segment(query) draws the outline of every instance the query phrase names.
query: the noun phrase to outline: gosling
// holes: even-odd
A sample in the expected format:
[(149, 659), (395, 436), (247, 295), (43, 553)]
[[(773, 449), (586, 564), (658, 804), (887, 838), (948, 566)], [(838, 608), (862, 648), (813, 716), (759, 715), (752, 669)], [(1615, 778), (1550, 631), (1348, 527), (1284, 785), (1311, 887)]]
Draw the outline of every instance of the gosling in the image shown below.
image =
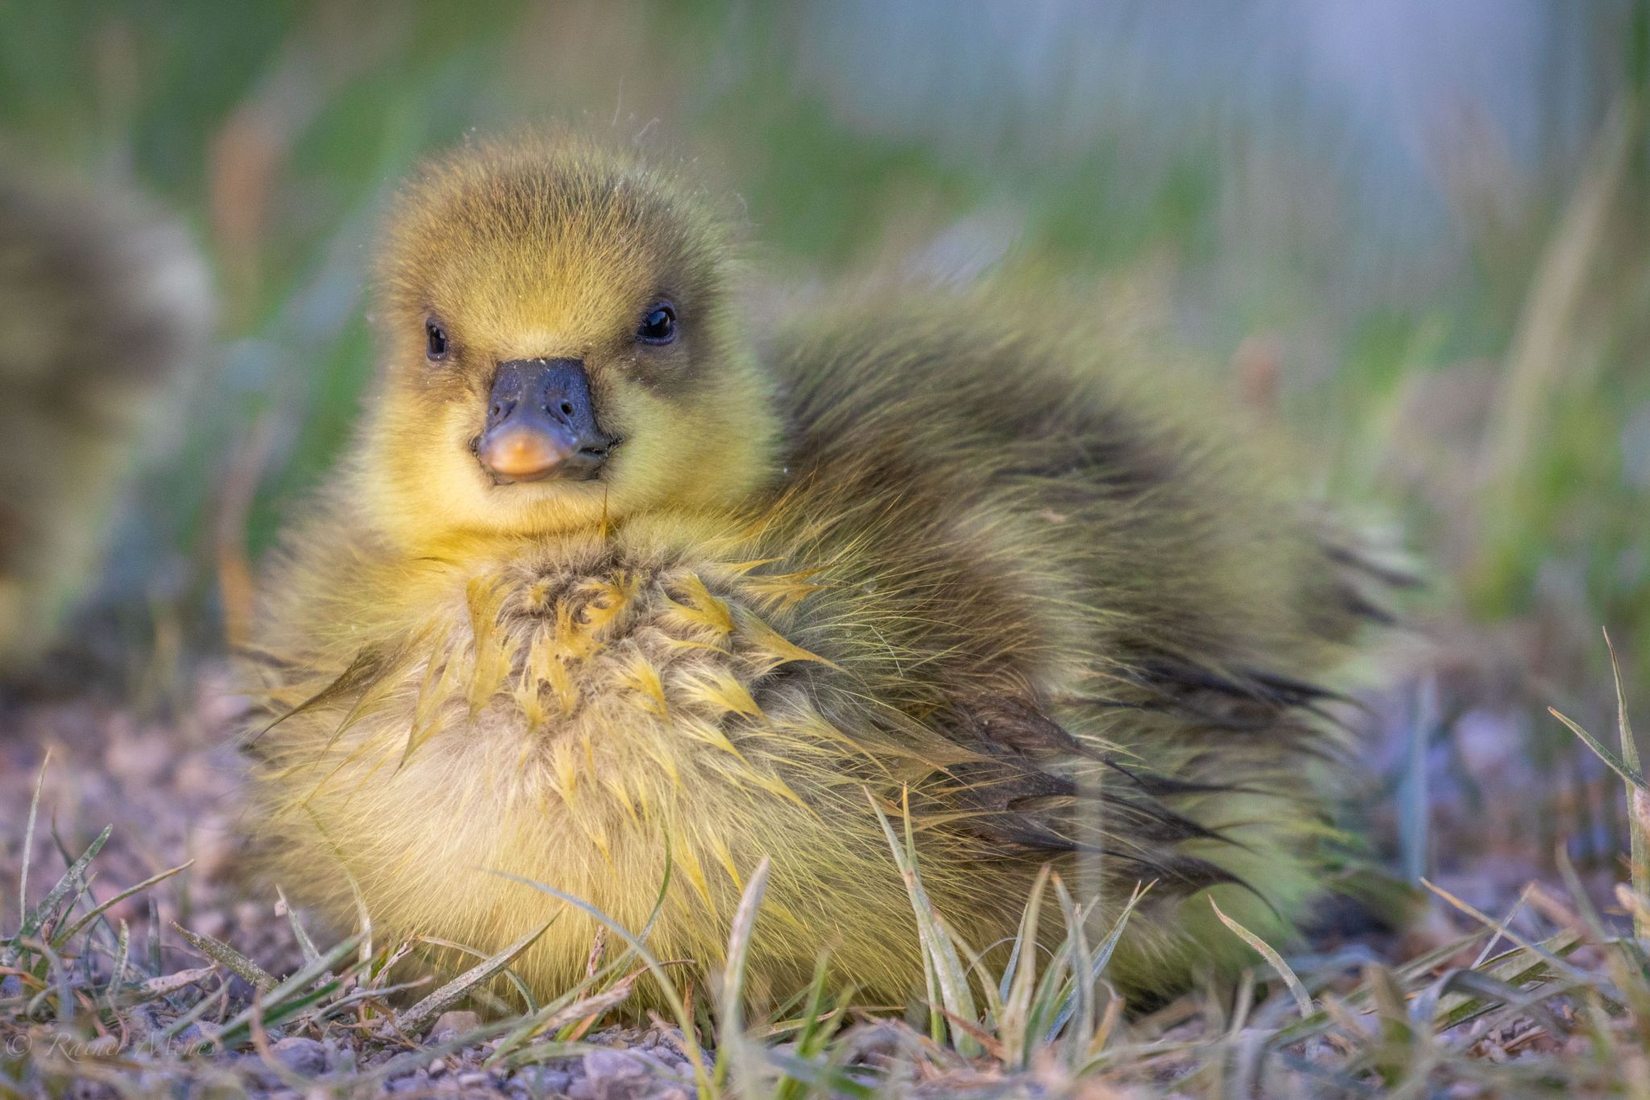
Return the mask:
[(1340, 740), (1322, 705), (1369, 608), (1358, 563), (1296, 497), (1263, 449), (1082, 315), (993, 292), (892, 295), (811, 311), (784, 326), (740, 317), (737, 259), (716, 205), (666, 172), (573, 140), (472, 146), (429, 165), (394, 205), (379, 261), (380, 366), (354, 446), (287, 540), (267, 583), (257, 655), (269, 720), (250, 735), (252, 811), (269, 879), (344, 927), (365, 907), (378, 937), (431, 937), (493, 953), (558, 917), (513, 965), (536, 994), (556, 994), (584, 977), (596, 923), (530, 882), (585, 899), (668, 957), (717, 967), (741, 893), (764, 857), (772, 867), (748, 962), (751, 996), (778, 1000), (806, 986), (820, 956), (863, 997), (900, 1000), (923, 985), (915, 916), (877, 811), (902, 835), (908, 818), (926, 892), (956, 936), (981, 951), (1012, 938), (1039, 869), (1051, 864), (1106, 924), (1145, 886), (1108, 973), (1130, 995), (1156, 997), (1245, 961), (1245, 947), (1212, 920), (1210, 903), (1283, 945), (1333, 884), (1330, 818)]
[(20, 155), (0, 169), (0, 415), (0, 679), (27, 679), (62, 635), (65, 619), (94, 581), (115, 507), (174, 381), (202, 357), (210, 328), (212, 298), (204, 265), (181, 229), (121, 191), (90, 189), (19, 170)]

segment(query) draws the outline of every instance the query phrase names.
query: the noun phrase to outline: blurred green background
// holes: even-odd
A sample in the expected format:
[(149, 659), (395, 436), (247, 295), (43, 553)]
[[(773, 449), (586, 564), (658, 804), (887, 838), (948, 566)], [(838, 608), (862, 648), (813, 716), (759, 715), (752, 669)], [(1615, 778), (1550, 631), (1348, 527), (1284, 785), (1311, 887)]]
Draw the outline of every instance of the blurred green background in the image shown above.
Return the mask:
[(477, 134), (561, 121), (682, 159), (710, 186), (737, 196), (765, 273), (795, 289), (892, 267), (952, 280), (1021, 264), (1106, 294), (1128, 294), (1242, 402), (1292, 426), (1312, 485), (1396, 519), (1429, 581), (1398, 654), (1397, 758), (1440, 757), (1465, 786), (1461, 807), (1507, 763), (1507, 745), (1535, 745), (1520, 765), (1584, 822), (1601, 820), (1596, 769), (1540, 711), (1553, 703), (1600, 729), (1613, 699), (1600, 626), (1613, 632), (1639, 713), (1650, 716), (1650, 10), (1644, 0), (1260, 1), (1189, 5), (1130, 2), (547, 3), (0, 2), (0, 131), (10, 152), (149, 193), (189, 222), (221, 283), (221, 336), (119, 521), (103, 597), (144, 652), (220, 649), (285, 508), (322, 477), (350, 428), (372, 356), (362, 291), (369, 246), (384, 198), (420, 155)]

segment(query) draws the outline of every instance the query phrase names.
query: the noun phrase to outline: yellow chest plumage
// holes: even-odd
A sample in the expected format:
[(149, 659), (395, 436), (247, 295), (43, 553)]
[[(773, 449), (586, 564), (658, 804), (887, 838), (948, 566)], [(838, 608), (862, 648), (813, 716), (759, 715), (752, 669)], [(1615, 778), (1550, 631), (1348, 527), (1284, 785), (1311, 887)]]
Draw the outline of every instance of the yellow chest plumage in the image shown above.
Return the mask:
[[(630, 928), (642, 927), (658, 900), (668, 864), (676, 878), (655, 950), (700, 961), (717, 957), (745, 877), (764, 855), (777, 857), (767, 914), (792, 925), (790, 935), (772, 940), (768, 967), (804, 978), (822, 946), (853, 955), (865, 975), (902, 973), (915, 962), (908, 945), (889, 945), (885, 921), (910, 922), (903, 887), (865, 810), (863, 778), (888, 766), (865, 754), (863, 775), (844, 765), (851, 741), (828, 725), (789, 666), (829, 663), (784, 638), (789, 609), (811, 592), (807, 574), (765, 562), (735, 563), (640, 555), (594, 545), (570, 561), (527, 558), (475, 573), (436, 564), (404, 586), (406, 627), (382, 637), (345, 677), (347, 689), (302, 708), (264, 735), (261, 775), (269, 826), (284, 836), (309, 832), (333, 855), (333, 871), (323, 871), (310, 848), (293, 846), (275, 855), (275, 875), (292, 879), (299, 895), (345, 911), (357, 889), (377, 928), (393, 935), (420, 934), (486, 948), (510, 941), (548, 919), (561, 905), (497, 872), (538, 881), (589, 900)], [(583, 972), (594, 927), (565, 913), (518, 965), (540, 987), (566, 985)], [(875, 934), (865, 925), (857, 948), (834, 922), (818, 919), (848, 898), (851, 912), (883, 917)]]

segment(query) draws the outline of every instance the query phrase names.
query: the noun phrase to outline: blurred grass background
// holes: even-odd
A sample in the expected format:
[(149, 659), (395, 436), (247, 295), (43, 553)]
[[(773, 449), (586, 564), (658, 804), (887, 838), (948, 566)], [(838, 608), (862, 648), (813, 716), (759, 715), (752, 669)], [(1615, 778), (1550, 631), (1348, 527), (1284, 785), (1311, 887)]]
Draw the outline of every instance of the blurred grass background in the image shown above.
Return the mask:
[(179, 398), (178, 414), (120, 519), (102, 595), (137, 654), (219, 651), (284, 511), (324, 474), (348, 432), (373, 358), (362, 294), (368, 247), (384, 197), (419, 156), (476, 134), (563, 121), (690, 160), (706, 184), (736, 195), (775, 282), (802, 288), (893, 266), (955, 279), (1022, 264), (1105, 293), (1125, 293), (1205, 361), (1238, 400), (1284, 420), (1304, 442), (1308, 479), (1336, 498), (1371, 502), (1397, 516), (1431, 583), (1417, 610), (1395, 753), (1442, 758), (1461, 815), (1494, 779), (1541, 783), (1540, 846), (1569, 833), (1608, 853), (1602, 775), (1563, 730), (1535, 718), (1549, 702), (1598, 727), (1612, 697), (1599, 626), (1615, 636), (1639, 713), (1650, 708), (1650, 10), (1645, 0), (1249, 1), (1184, 7), (1137, 0), (988, 3), (548, 3), (0, 2), (0, 132), (8, 152), (147, 191), (191, 223), (221, 283), (219, 353)]

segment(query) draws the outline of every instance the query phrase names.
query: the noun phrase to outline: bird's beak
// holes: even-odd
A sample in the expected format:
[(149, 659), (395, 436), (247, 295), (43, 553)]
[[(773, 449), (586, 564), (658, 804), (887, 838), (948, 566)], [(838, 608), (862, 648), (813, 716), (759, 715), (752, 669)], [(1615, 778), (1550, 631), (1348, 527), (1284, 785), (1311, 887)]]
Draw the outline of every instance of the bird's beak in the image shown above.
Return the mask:
[(595, 477), (606, 459), (614, 440), (597, 426), (587, 374), (581, 361), (572, 359), (509, 360), (500, 364), (490, 393), (486, 427), (476, 444), (476, 454), (484, 470), (499, 484), (535, 481), (553, 477), (580, 479)]

